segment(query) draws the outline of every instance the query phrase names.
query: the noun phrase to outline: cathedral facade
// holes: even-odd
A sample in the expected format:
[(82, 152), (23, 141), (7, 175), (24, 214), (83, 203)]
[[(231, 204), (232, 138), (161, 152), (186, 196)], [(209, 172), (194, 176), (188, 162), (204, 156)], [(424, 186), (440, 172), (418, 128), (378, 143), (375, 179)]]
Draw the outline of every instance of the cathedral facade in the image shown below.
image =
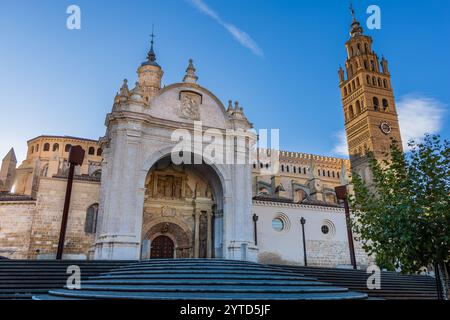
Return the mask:
[[(139, 65), (137, 82), (131, 89), (126, 79), (115, 97), (111, 111), (106, 117), (106, 133), (99, 141), (65, 136), (42, 136), (29, 140), (27, 157), (18, 167), (13, 148), (3, 160), (0, 176), (0, 255), (8, 258), (53, 259), (56, 255), (68, 169), (68, 157), (71, 146), (80, 145), (86, 152), (84, 164), (76, 169), (64, 253), (67, 259), (121, 259), (130, 260), (160, 258), (218, 258), (304, 265), (331, 266), (350, 265), (350, 258), (344, 209), (337, 201), (334, 187), (348, 184), (351, 170), (366, 170), (361, 155), (368, 150), (380, 150), (389, 146), (388, 137), (391, 133), (399, 138), (398, 125), (387, 63), (383, 58), (380, 72), (378, 58), (371, 49), (372, 39), (363, 35), (359, 24), (354, 19), (347, 48), (349, 55), (346, 65), (347, 73), (341, 69), (339, 73), (351, 160), (286, 151), (276, 152), (276, 164), (258, 157), (241, 162), (217, 162), (205, 160), (177, 163), (172, 160), (178, 142), (173, 139), (174, 132), (180, 130), (195, 138), (199, 133), (202, 138), (211, 132), (225, 135), (235, 145), (237, 140), (246, 142), (242, 147), (233, 148), (231, 159), (246, 158), (258, 139), (242, 107), (230, 101), (227, 107), (210, 91), (199, 84), (194, 65), (191, 59), (182, 81), (161, 88), (163, 69), (158, 65), (152, 45), (145, 62)], [(363, 267), (369, 265), (371, 261), (356, 240), (357, 264)], [(176, 152), (191, 159), (203, 155), (200, 150), (209, 148), (203, 139), (190, 154)]]

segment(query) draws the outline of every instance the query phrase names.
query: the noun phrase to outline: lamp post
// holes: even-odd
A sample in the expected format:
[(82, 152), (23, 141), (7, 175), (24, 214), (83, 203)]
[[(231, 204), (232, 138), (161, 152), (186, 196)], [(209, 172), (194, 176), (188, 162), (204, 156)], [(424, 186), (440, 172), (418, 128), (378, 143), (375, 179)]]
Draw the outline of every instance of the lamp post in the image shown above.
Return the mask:
[(254, 240), (256, 247), (258, 243), (258, 242), (257, 239), (258, 241), (257, 234), (257, 226), (258, 216), (255, 214), (253, 214), (254, 231)]
[(76, 165), (82, 165), (84, 158), (85, 152), (81, 146), (71, 146), (69, 153), (69, 171), (66, 190), (64, 206), (60, 232), (58, 247), (57, 252), (56, 259), (61, 260), (63, 254), (65, 237), (66, 233), (69, 209), (73, 183), (74, 171)]
[(306, 247), (305, 230), (305, 226), (306, 220), (303, 216), (300, 220), (300, 222), (302, 226), (302, 232), (303, 248), (304, 266), (307, 266), (307, 256)]
[(335, 192), (338, 200), (342, 200), (344, 204), (346, 220), (347, 232), (349, 246), (351, 263), (353, 267), (353, 269), (357, 270), (355, 252), (353, 238), (351, 227), (350, 213), (347, 195), (347, 186), (339, 186), (335, 188)]

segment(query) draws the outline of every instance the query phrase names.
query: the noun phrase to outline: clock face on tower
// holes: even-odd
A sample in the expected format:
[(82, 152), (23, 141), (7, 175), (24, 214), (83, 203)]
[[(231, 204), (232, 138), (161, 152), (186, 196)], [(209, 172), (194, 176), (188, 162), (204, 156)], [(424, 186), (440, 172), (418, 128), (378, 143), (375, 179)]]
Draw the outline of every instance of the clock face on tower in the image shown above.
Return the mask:
[(387, 135), (391, 133), (392, 132), (392, 128), (391, 127), (388, 123), (384, 122), (380, 124), (380, 128), (383, 133)]

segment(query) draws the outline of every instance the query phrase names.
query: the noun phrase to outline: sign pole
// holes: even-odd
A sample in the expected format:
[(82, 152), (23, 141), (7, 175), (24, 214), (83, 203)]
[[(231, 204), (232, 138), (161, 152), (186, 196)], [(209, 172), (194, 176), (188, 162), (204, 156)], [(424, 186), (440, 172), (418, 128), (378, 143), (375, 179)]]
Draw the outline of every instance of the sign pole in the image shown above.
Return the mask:
[(70, 203), (72, 191), (74, 172), (76, 165), (82, 165), (84, 158), (85, 151), (83, 150), (81, 146), (74, 146), (70, 148), (69, 155), (69, 164), (70, 164), (68, 177), (64, 204), (63, 213), (60, 232), (57, 252), (56, 259), (61, 260), (62, 258), (66, 233)]

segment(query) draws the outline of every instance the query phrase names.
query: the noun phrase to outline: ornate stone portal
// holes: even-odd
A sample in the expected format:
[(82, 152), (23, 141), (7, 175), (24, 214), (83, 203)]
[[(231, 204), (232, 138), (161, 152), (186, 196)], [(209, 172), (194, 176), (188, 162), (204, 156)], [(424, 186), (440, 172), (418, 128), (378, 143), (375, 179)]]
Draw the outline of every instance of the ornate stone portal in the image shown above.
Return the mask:
[(175, 166), (167, 159), (164, 161), (160, 161), (150, 170), (145, 183), (146, 188), (144, 204), (142, 240), (146, 245), (142, 246), (141, 258), (157, 257), (154, 253), (162, 250), (153, 241), (163, 235), (171, 239), (174, 245), (174, 253), (158, 257), (163, 258), (212, 258), (215, 253), (213, 249), (213, 228), (215, 207), (213, 194), (209, 183), (206, 179), (187, 166)]
[[(138, 68), (138, 90), (121, 90), (115, 97), (112, 112), (106, 116), (106, 135), (100, 140), (103, 153), (102, 174), (94, 259), (144, 259), (152, 256), (152, 241), (157, 241), (159, 255), (171, 255), (171, 249), (174, 257), (212, 257), (256, 261), (258, 250), (254, 243), (253, 230), (248, 227), (252, 220), (252, 185), (250, 164), (209, 164), (173, 166), (170, 160), (170, 155), (177, 143), (171, 139), (174, 130), (182, 129), (194, 136), (194, 120), (201, 120), (204, 128), (214, 128), (224, 133), (229, 129), (242, 130), (238, 137), (247, 139), (250, 146), (256, 139), (256, 135), (246, 130), (253, 128), (239, 108), (240, 118), (226, 111), (222, 103), (208, 90), (198, 85), (192, 60), (189, 65), (183, 82), (161, 88), (162, 69), (156, 62), (156, 56), (151, 49), (150, 59)], [(234, 150), (234, 158), (242, 157), (248, 150)]]

